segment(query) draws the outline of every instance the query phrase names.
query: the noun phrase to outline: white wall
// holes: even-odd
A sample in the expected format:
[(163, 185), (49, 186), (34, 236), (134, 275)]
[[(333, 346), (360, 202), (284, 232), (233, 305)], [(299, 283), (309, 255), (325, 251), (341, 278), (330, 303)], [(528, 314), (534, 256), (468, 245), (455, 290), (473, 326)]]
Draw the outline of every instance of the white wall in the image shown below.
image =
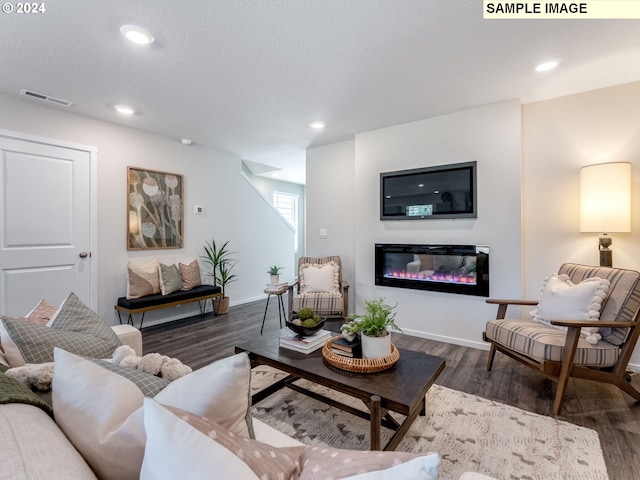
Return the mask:
[[(640, 151), (640, 82), (627, 84), (530, 104), (523, 105), (523, 176), (524, 274), (525, 294), (532, 299), (537, 297), (543, 279), (566, 261), (598, 266), (598, 234), (582, 234), (579, 227), (580, 168), (591, 164), (620, 161), (632, 162), (632, 222), (630, 234), (612, 234), (613, 265), (617, 267), (640, 270)], [(640, 349), (636, 348), (630, 363), (640, 365)]]
[[(293, 253), (293, 264), (297, 265), (299, 256), (303, 256), (306, 248), (305, 243), (305, 186), (293, 183), (259, 176), (251, 174), (246, 167), (243, 170), (253, 184), (257, 187), (264, 197), (265, 201), (273, 206), (273, 192), (282, 192), (292, 194), (298, 196), (298, 217), (299, 225), (296, 234), (298, 237), (298, 251)], [(280, 273), (280, 280), (289, 282), (293, 281), (297, 274), (294, 269), (287, 268)], [(282, 262), (274, 260), (270, 265), (276, 264), (280, 266)], [(281, 220), (286, 222), (283, 216)], [(286, 263), (290, 263), (289, 258)]]
[[(481, 336), (486, 320), (495, 314), (495, 309), (484, 302), (485, 298), (374, 286), (374, 243), (459, 244), (490, 245), (491, 296), (517, 298), (521, 296), (521, 171), (520, 104), (515, 100), (425, 120), (355, 135), (355, 141), (308, 150), (307, 170), (315, 168), (314, 175), (308, 173), (307, 186), (308, 250), (315, 255), (314, 248), (321, 249), (322, 243), (316, 238), (318, 227), (328, 228), (330, 239), (332, 232), (340, 232), (333, 250), (349, 250), (349, 236), (341, 233), (347, 224), (353, 236), (356, 262), (346, 264), (355, 270), (355, 304), (351, 301), (351, 310), (361, 312), (366, 299), (384, 297), (388, 303), (398, 303), (397, 322), (406, 333), (468, 345), (484, 347)], [(380, 222), (379, 217), (379, 172), (469, 161), (478, 161), (478, 219), (399, 221)], [(349, 159), (353, 143), (353, 188), (345, 188), (344, 172), (350, 172)], [(335, 184), (336, 179), (341, 179), (338, 187), (331, 188), (331, 195), (326, 195), (326, 189)]]
[[(328, 208), (320, 188), (349, 170), (350, 152), (342, 148), (342, 155), (336, 155), (337, 144), (309, 150), (307, 169), (317, 166), (314, 175), (308, 177), (307, 190), (318, 192), (314, 197), (308, 195), (307, 213), (310, 219), (320, 214), (330, 231), (340, 230), (345, 218), (352, 219), (356, 227), (353, 231), (356, 304), (351, 303), (352, 309), (362, 309), (364, 299), (382, 296), (392, 302), (398, 301), (398, 320), (407, 333), (485, 348), (480, 336), (486, 319), (495, 316), (495, 309), (472, 297), (378, 287), (373, 284), (373, 243), (378, 242), (436, 243), (488, 243), (491, 247), (491, 297), (537, 299), (543, 279), (565, 262), (598, 265), (597, 234), (579, 233), (579, 172), (581, 167), (595, 163), (625, 161), (632, 162), (632, 234), (613, 234), (614, 267), (640, 270), (640, 132), (640, 82), (627, 84), (520, 106), (517, 102), (507, 102), (356, 135), (353, 154), (355, 195), (344, 191), (332, 213)], [(379, 172), (477, 159), (479, 168), (479, 218), (475, 220), (445, 220), (379, 222)], [(308, 240), (310, 250), (321, 245), (310, 228)], [(630, 360), (633, 365), (640, 366), (640, 346)], [(339, 237), (342, 250), (348, 250), (349, 235)]]
[[(316, 257), (340, 255), (343, 268), (343, 279), (349, 283), (349, 312), (354, 313), (356, 260), (355, 255), (355, 233), (361, 224), (357, 216), (358, 212), (354, 204), (356, 183), (354, 158), (355, 154), (355, 144), (352, 140), (326, 146), (309, 149), (306, 156), (307, 185), (306, 190), (306, 255)], [(320, 238), (320, 229), (327, 229), (327, 238)]]
[[(232, 305), (263, 297), (263, 289), (268, 279), (267, 268), (278, 260), (281, 251), (289, 252), (290, 264), (287, 268), (294, 268), (292, 259), (293, 237), (291, 230), (275, 221), (277, 214), (262, 201), (259, 194), (241, 174), (241, 161), (239, 157), (196, 145), (185, 147), (178, 140), (74, 114), (55, 107), (45, 107), (31, 102), (0, 96), (0, 128), (91, 146), (98, 147), (98, 252), (93, 252), (92, 261), (97, 262), (98, 274), (98, 313), (109, 323), (118, 323), (113, 307), (117, 298), (126, 294), (126, 261), (142, 262), (155, 257), (164, 263), (185, 262), (200, 256), (205, 240), (229, 241), (239, 261), (234, 271), (240, 280), (227, 287)], [(127, 165), (184, 174), (185, 195), (184, 202), (184, 248), (168, 250), (126, 251), (126, 221)], [(197, 312), (197, 304), (147, 313), (144, 325), (150, 325), (157, 321), (185, 316)], [(205, 216), (192, 214), (194, 205), (204, 205)]]

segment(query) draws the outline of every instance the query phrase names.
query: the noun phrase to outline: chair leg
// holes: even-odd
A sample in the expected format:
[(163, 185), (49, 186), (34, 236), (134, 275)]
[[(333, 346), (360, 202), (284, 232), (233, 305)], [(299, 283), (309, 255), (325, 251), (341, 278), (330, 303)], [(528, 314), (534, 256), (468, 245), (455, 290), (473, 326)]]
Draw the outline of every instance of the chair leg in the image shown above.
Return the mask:
[(491, 371), (493, 362), (495, 357), (496, 350), (495, 345), (492, 341), (491, 343), (487, 363), (487, 371)]
[(563, 354), (561, 367), (557, 385), (557, 389), (553, 408), (554, 414), (558, 414), (561, 409), (569, 379), (573, 366), (574, 358), (580, 333), (580, 328), (568, 328)]

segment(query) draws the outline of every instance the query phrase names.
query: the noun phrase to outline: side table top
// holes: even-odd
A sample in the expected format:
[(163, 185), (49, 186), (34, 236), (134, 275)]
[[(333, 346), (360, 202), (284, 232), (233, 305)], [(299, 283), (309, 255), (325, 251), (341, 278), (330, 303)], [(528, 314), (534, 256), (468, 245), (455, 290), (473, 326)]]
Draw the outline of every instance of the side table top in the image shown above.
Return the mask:
[(280, 295), (287, 292), (288, 288), (288, 285), (285, 285), (281, 287), (268, 287), (264, 289), (264, 293), (266, 294), (275, 295)]

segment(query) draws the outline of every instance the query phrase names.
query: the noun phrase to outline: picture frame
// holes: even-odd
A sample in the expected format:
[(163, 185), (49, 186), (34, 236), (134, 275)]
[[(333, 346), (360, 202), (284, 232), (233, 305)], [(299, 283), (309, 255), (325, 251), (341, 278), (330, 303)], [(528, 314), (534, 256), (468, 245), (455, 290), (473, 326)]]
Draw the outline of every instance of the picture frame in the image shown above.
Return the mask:
[(183, 236), (184, 210), (183, 206), (184, 192), (184, 180), (183, 175), (160, 171), (127, 166), (127, 250), (165, 249), (183, 248)]

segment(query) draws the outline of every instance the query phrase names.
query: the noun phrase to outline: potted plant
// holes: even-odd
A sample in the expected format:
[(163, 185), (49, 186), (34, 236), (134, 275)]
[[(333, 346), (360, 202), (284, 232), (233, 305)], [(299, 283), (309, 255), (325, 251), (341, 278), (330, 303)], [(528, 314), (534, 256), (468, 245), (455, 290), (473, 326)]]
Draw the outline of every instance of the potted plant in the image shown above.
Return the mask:
[(387, 356), (391, 354), (391, 336), (388, 329), (392, 329), (401, 332), (401, 330), (395, 323), (395, 314), (394, 310), (398, 305), (390, 306), (384, 302), (384, 297), (377, 300), (369, 300), (365, 302), (365, 314), (361, 315), (349, 315), (347, 318), (351, 321), (341, 326), (342, 330), (352, 335), (359, 334), (361, 338), (362, 352), (364, 358), (377, 358)]
[(204, 253), (201, 257), (206, 264), (209, 265), (211, 270), (206, 274), (213, 278), (213, 285), (221, 287), (223, 296), (215, 299), (214, 304), (215, 312), (219, 314), (228, 313), (229, 307), (229, 297), (226, 296), (226, 286), (230, 283), (237, 280), (237, 275), (230, 272), (237, 262), (232, 256), (235, 252), (230, 251), (228, 246), (229, 241), (220, 244), (216, 242), (214, 238), (210, 243), (205, 243), (204, 248)]
[(279, 274), (281, 270), (285, 267), (280, 267), (276, 265), (272, 265), (267, 272), (270, 276), (270, 280), (273, 285), (277, 285), (279, 282)]

